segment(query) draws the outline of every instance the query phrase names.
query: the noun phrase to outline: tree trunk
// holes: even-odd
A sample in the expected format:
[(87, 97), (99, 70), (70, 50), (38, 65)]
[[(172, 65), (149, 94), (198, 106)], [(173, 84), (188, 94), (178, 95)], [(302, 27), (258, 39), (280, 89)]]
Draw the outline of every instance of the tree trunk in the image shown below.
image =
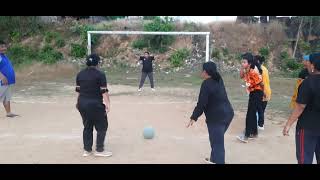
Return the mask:
[(312, 16), (309, 23), (309, 26), (308, 39), (309, 42), (310, 38), (312, 30), (312, 18), (313, 20)]
[(300, 33), (303, 21), (303, 18), (302, 18), (298, 29), (296, 41), (294, 50), (292, 56), (293, 59), (295, 56), (298, 43), (300, 35)]

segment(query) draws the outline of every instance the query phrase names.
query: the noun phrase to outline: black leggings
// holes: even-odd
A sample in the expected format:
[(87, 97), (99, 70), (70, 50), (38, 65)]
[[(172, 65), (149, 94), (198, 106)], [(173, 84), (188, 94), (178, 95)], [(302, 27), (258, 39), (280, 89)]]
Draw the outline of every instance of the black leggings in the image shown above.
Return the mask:
[(250, 92), (249, 98), (248, 107), (246, 118), (246, 125), (245, 132), (245, 136), (248, 137), (251, 135), (256, 135), (258, 134), (257, 127), (257, 121), (256, 114), (260, 108), (261, 110), (262, 108), (262, 103), (263, 95), (263, 91), (259, 90), (255, 90), (257, 91)]
[(268, 102), (269, 101), (262, 101), (262, 105), (261, 106), (258, 110), (258, 117), (259, 115), (258, 121), (258, 125), (261, 127), (265, 126), (264, 125), (265, 115), (264, 117), (266, 107)]

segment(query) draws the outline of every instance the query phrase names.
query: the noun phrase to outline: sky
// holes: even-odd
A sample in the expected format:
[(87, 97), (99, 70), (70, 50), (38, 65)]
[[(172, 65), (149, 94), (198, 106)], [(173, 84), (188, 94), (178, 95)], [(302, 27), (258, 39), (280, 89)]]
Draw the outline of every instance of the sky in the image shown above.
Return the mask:
[[(199, 23), (205, 23), (221, 21), (236, 21), (237, 16), (171, 16), (177, 18), (183, 21), (189, 21)], [(290, 16), (276, 16), (279, 17), (292, 17)], [(257, 17), (261, 17), (259, 16), (254, 16)]]
[(174, 17), (181, 20), (182, 21), (189, 21), (202, 23), (206, 23), (218, 21), (235, 21), (237, 17), (238, 16), (172, 16)]

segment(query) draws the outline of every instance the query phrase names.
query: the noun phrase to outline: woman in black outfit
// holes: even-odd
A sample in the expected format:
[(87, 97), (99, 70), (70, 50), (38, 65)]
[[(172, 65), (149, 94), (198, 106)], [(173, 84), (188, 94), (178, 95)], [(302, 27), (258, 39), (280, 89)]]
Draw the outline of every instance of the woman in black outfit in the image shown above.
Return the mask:
[(314, 154), (316, 154), (317, 162), (319, 165), (320, 149), (320, 94), (319, 96), (320, 88), (320, 53), (315, 53), (310, 55), (310, 64), (307, 68), (309, 72), (309, 76), (302, 82), (298, 90), (298, 95), (296, 101), (296, 105), (294, 110), (288, 120), (283, 130), (283, 135), (287, 136), (292, 125), (297, 121), (296, 130), (296, 156), (299, 164), (313, 164)]
[(204, 112), (206, 117), (206, 123), (208, 128), (210, 144), (211, 144), (211, 157), (204, 160), (209, 163), (224, 164), (225, 162), (224, 136), (234, 116), (234, 112), (232, 107), (229, 101), (225, 88), (224, 83), (220, 75), (217, 71), (216, 66), (214, 62), (207, 62), (203, 64), (203, 71), (201, 74), (201, 76), (204, 80), (201, 86), (199, 97), (197, 105), (194, 110), (187, 127), (191, 127)]
[(87, 68), (78, 73), (76, 80), (76, 92), (78, 92), (78, 96), (77, 107), (81, 115), (83, 122), (84, 127), (83, 132), (84, 153), (83, 154), (84, 157), (88, 156), (92, 154), (93, 136), (93, 126), (97, 130), (96, 149), (95, 156), (100, 156), (107, 157), (112, 155), (112, 152), (105, 151), (104, 147), (104, 143), (108, 125), (107, 112), (111, 111), (110, 110), (110, 103), (108, 91), (107, 86), (106, 74), (98, 69), (98, 65), (100, 61), (100, 56), (93, 54), (87, 57)]

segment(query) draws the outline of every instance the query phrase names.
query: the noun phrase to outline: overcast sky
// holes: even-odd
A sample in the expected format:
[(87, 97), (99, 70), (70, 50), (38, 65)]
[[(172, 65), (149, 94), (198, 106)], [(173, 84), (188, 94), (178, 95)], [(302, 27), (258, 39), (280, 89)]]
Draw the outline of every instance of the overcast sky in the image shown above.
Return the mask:
[[(206, 23), (220, 21), (236, 21), (237, 16), (171, 16), (177, 18), (183, 21), (189, 21), (202, 23)], [(290, 16), (276, 16), (279, 17), (292, 17)], [(259, 16), (254, 16), (257, 17), (261, 17)]]
[(173, 16), (183, 21), (186, 20), (184, 21), (189, 21), (196, 22), (205, 23), (217, 21), (235, 21), (237, 17), (238, 16)]

